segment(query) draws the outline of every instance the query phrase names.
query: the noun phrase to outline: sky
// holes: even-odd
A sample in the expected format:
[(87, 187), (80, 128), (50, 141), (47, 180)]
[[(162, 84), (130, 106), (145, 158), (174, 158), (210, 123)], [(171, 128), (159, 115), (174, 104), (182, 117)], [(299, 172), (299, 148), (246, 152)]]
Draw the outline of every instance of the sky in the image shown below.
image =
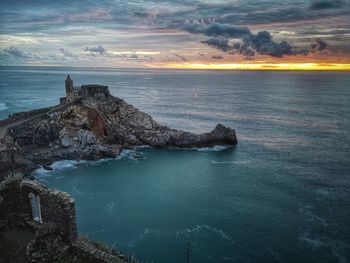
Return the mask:
[(150, 68), (275, 69), (350, 69), (350, 0), (235, 0), (231, 1), (215, 0), (107, 0), (91, 1), (57, 0), (53, 1), (41, 0), (0, 0), (0, 65), (70, 66), (83, 67)]

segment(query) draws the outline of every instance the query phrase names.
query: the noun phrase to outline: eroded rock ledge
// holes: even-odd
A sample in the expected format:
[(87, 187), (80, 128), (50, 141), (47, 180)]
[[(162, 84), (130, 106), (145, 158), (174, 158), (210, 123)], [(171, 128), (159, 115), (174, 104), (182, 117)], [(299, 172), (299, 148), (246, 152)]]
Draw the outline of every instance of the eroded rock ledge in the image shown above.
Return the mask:
[[(0, 163), (4, 169), (9, 169), (14, 166), (26, 167), (31, 170), (37, 164), (48, 164), (54, 161), (65, 159), (71, 159), (78, 160), (82, 159), (91, 160), (116, 156), (125, 148), (142, 145), (165, 148), (178, 148), (205, 147), (219, 145), (235, 145), (237, 141), (235, 131), (219, 123), (211, 132), (199, 135), (170, 128), (160, 125), (149, 115), (140, 111), (123, 100), (110, 95), (100, 94), (94, 96), (81, 99), (67, 104), (49, 108), (45, 113), (23, 120), (15, 122), (7, 130), (6, 134), (2, 140), (2, 144), (7, 146), (0, 151)], [(5, 124), (11, 120), (4, 120)]]

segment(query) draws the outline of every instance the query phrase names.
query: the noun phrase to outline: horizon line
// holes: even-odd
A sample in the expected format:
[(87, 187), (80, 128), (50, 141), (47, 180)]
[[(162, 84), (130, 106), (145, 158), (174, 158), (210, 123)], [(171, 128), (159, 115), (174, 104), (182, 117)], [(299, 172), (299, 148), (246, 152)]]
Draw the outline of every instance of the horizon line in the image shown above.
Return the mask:
[(147, 64), (146, 67), (118, 67), (84, 66), (75, 66), (53, 65), (0, 65), (0, 67), (13, 67), (50, 68), (70, 68), (93, 69), (107, 69), (114, 70), (112, 69), (125, 70), (194, 70), (227, 71), (350, 71), (350, 63), (281, 63), (252, 63), (240, 64), (236, 63), (218, 64), (192, 63), (171, 63), (173, 64), (159, 65), (153, 65)]

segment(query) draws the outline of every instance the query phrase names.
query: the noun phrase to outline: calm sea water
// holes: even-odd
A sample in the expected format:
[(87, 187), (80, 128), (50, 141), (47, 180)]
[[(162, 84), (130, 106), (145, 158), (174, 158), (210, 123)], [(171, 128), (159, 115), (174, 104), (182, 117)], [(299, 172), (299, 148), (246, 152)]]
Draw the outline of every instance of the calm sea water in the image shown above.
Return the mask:
[[(64, 79), (69, 72), (77, 84), (96, 83), (109, 85), (112, 94), (121, 98), (150, 114), (162, 124), (198, 133), (211, 130), (218, 121), (236, 129), (239, 142), (236, 147), (226, 149), (160, 150), (142, 148), (123, 152), (122, 156), (114, 160), (106, 160), (93, 163), (66, 161), (55, 163), (53, 172), (36, 171), (35, 176), (47, 185), (70, 193), (76, 199), (78, 228), (81, 233), (87, 234), (92, 238), (114, 244), (123, 251), (133, 254), (145, 261), (177, 263), (186, 262), (184, 251), (187, 243), (191, 244), (191, 263), (222, 262), (350, 262), (350, 74), (345, 72), (249, 72), (122, 70), (106, 70), (31, 68), (0, 68), (0, 118), (6, 117), (8, 113), (47, 106), (57, 103), (59, 97), (64, 95)], [(131, 158), (136, 150), (142, 156), (138, 161)]]

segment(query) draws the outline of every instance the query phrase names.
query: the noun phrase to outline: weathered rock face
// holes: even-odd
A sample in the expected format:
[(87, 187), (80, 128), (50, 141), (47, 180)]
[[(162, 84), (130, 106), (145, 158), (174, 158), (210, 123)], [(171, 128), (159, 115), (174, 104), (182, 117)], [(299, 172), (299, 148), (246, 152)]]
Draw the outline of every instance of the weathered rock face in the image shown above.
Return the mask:
[(56, 160), (67, 159), (96, 159), (116, 156), (125, 147), (141, 145), (148, 145), (156, 147), (204, 147), (218, 145), (233, 145), (237, 143), (236, 135), (234, 130), (219, 124), (210, 132), (199, 135), (170, 128), (160, 125), (149, 115), (140, 111), (119, 98), (110, 96), (102, 98), (91, 97), (71, 103), (39, 118), (24, 122), (8, 130), (8, 136), (12, 138), (14, 144), (18, 147), (25, 158), (36, 163), (48, 163)]
[(42, 120), (37, 120), (30, 122), (26, 122), (20, 125), (14, 127), (9, 130), (9, 135), (13, 137), (15, 141), (19, 145), (31, 145), (31, 144), (39, 146), (48, 146), (50, 142), (51, 142), (58, 138), (61, 127), (55, 122), (48, 119)]

